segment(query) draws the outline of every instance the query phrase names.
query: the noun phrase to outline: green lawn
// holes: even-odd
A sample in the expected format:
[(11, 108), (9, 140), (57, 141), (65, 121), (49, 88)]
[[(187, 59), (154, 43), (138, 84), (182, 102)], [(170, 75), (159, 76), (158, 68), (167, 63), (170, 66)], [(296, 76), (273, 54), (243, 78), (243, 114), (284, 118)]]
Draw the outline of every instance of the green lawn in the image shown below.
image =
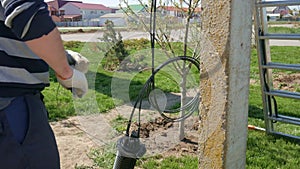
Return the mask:
[(268, 30), (270, 33), (281, 33), (286, 34), (284, 33), (299, 34), (300, 32), (300, 28), (295, 28), (283, 27), (278, 26), (274, 27), (269, 27)]
[[(299, 168), (300, 164), (300, 145), (290, 140), (283, 138), (279, 138), (270, 135), (266, 135), (264, 132), (249, 130), (248, 134), (247, 151), (247, 168), (252, 169), (264, 169), (266, 168), (271, 169), (275, 168), (286, 169), (294, 169)], [(257, 54), (255, 49), (252, 50), (251, 65), (251, 79), (255, 79), (257, 82), (250, 85), (249, 108), (249, 114), (248, 123), (256, 126), (263, 127), (265, 126), (264, 122), (264, 118), (262, 108), (261, 90), (259, 80), (259, 75), (257, 65)], [(276, 62), (285, 63), (300, 63), (299, 52), (300, 47), (286, 47), (272, 46), (271, 51), (272, 61)], [(291, 115), (300, 117), (300, 105), (298, 100), (277, 98), (279, 113)], [(299, 136), (300, 129), (299, 126), (289, 125), (280, 123), (282, 124), (276, 124), (277, 128), (285, 133), (294, 134)], [(280, 72), (274, 71), (274, 77)], [(292, 74), (296, 72), (283, 72), (288, 74)]]
[[(104, 113), (118, 105), (123, 104), (127, 99), (112, 93), (114, 89), (110, 86), (116, 80), (125, 84), (130, 84), (130, 91), (132, 98), (134, 98), (148, 76), (150, 72), (143, 74), (137, 74), (133, 72), (123, 72), (115, 76), (114, 72), (106, 71), (102, 68), (100, 63), (103, 58), (103, 52), (99, 51), (95, 44), (84, 44), (89, 45), (89, 47), (73, 42), (75, 44), (66, 44), (67, 48), (73, 49), (88, 57), (91, 62), (90, 69), (87, 76), (91, 85), (88, 95), (91, 98), (95, 97), (97, 104), (97, 110), (91, 113)], [(278, 168), (283, 169), (295, 169), (300, 167), (300, 146), (299, 144), (283, 138), (277, 138), (271, 135), (267, 135), (263, 132), (250, 130), (248, 133), (247, 152), (247, 168), (252, 169)], [(55, 79), (53, 72), (51, 75), (51, 86), (44, 91), (46, 105), (50, 114), (50, 120), (57, 120), (76, 115), (78, 110), (86, 111), (85, 100), (81, 103), (83, 107), (79, 106), (74, 106), (72, 97), (70, 93), (59, 86)], [(256, 81), (250, 85), (249, 108), (249, 124), (255, 125), (260, 127), (264, 127), (262, 107), (262, 101), (260, 91), (258, 71), (257, 65), (256, 50), (252, 49), (250, 77)], [(147, 169), (182, 169), (193, 169), (197, 168), (198, 161), (196, 156), (185, 156), (180, 158), (172, 157), (165, 157), (158, 156), (149, 158), (138, 160), (138, 166)], [(279, 62), (300, 63), (299, 53), (300, 47), (272, 47), (273, 59)], [(96, 166), (101, 166), (104, 168), (111, 168), (115, 157), (113, 153), (106, 153), (101, 150), (91, 150), (90, 156), (94, 161)], [(300, 114), (299, 102), (287, 100), (280, 100), (281, 104), (280, 111), (296, 114)], [(281, 128), (290, 133), (299, 133), (300, 129), (289, 125), (283, 125)], [(164, 86), (164, 83), (159, 84), (167, 90), (171, 86)], [(76, 168), (89, 168), (86, 166), (80, 166)], [(88, 109), (92, 110), (93, 106)], [(295, 72), (287, 72), (291, 74)], [(282, 57), (283, 55), (289, 57)], [(165, 58), (159, 58), (163, 60)], [(121, 117), (122, 122), (124, 121)]]

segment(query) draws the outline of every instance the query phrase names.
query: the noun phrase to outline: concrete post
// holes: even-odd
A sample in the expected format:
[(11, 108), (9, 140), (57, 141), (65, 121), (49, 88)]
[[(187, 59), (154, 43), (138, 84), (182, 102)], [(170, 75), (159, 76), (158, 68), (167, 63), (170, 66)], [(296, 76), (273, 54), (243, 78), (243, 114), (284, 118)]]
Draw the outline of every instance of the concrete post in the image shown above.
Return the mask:
[(202, 41), (201, 56), (200, 60), (201, 64), (200, 90), (201, 94), (200, 115), (199, 163), (199, 168), (208, 169), (216, 168), (235, 169), (240, 169), (245, 168), (246, 158), (247, 128), (248, 107), (249, 75), (251, 44), (252, 18), (252, 6), (254, 1), (250, 0), (202, 0), (201, 4), (203, 8), (201, 19), (203, 35), (201, 39)]

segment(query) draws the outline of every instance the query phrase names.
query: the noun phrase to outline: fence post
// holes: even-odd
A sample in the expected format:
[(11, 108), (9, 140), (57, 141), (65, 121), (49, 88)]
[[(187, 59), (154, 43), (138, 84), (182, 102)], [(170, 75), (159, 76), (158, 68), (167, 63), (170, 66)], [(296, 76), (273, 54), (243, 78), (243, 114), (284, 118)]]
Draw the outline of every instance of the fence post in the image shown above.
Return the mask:
[(245, 168), (246, 160), (247, 129), (248, 111), (249, 77), (251, 42), (252, 18), (252, 8), (254, 0), (220, 0), (216, 1), (208, 0), (202, 0), (201, 4), (203, 9), (201, 16), (202, 31), (203, 31), (201, 54), (201, 78), (200, 87), (201, 95), (200, 112), (199, 161), (199, 168), (208, 169), (216, 168), (235, 169)]

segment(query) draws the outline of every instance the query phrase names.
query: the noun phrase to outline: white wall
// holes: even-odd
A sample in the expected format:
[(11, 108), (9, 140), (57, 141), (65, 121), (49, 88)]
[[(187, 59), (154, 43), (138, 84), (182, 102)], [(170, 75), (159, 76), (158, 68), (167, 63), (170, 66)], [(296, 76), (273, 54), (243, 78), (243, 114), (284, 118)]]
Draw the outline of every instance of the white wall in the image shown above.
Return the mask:
[(110, 11), (94, 10), (84, 9), (80, 9), (71, 3), (69, 3), (65, 4), (62, 8), (59, 9), (64, 9), (65, 11), (65, 15), (82, 15), (82, 20), (90, 20), (96, 18), (98, 18), (103, 15), (112, 12)]
[(110, 11), (94, 10), (84, 10), (86, 9), (82, 10), (82, 19), (85, 20), (87, 19), (88, 20), (96, 18), (98, 18), (103, 15), (109, 13), (110, 13)]
[(65, 15), (80, 15), (81, 13), (80, 14), (80, 9), (79, 8), (75, 6), (70, 3), (65, 4), (62, 8), (61, 6), (60, 10), (63, 10), (61, 9), (65, 10)]
[(100, 26), (104, 26), (106, 21), (109, 20), (110, 20), (115, 24), (113, 25), (119, 27), (126, 26), (126, 20), (123, 18), (112, 18), (106, 17), (108, 18), (104, 17), (106, 18), (100, 18)]

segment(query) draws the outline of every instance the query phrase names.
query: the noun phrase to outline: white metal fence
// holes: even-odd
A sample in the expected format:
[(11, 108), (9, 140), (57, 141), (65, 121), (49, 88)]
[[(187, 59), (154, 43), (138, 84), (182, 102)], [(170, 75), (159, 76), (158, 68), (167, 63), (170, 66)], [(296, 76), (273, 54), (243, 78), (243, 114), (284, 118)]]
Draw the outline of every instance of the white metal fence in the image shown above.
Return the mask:
[(100, 22), (98, 21), (74, 21), (76, 22), (72, 21), (74, 22), (56, 22), (56, 25), (59, 27), (100, 27)]

